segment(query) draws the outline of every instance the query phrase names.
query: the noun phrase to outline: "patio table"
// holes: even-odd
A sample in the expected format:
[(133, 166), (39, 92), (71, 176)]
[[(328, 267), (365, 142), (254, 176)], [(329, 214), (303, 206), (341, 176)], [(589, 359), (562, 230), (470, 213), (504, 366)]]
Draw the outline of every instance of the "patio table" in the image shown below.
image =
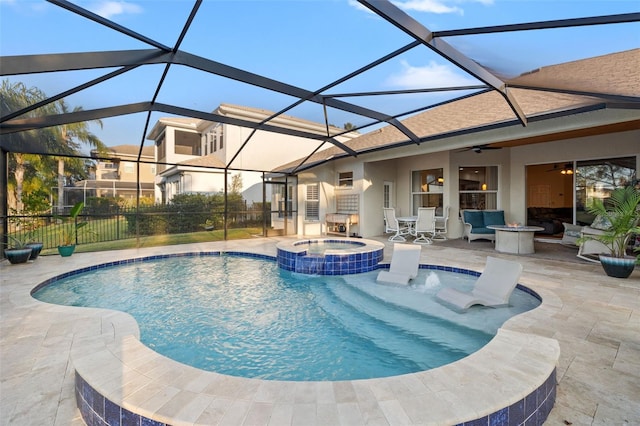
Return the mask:
[(539, 231), (543, 231), (544, 227), (530, 226), (491, 225), (487, 226), (487, 228), (495, 230), (495, 250), (503, 253), (520, 254), (531, 254), (535, 253), (534, 244), (534, 234)]
[(418, 216), (404, 216), (402, 217), (397, 217), (397, 219), (401, 227), (404, 225), (408, 228), (408, 234), (415, 237), (416, 236), (415, 231), (415, 225), (417, 221)]

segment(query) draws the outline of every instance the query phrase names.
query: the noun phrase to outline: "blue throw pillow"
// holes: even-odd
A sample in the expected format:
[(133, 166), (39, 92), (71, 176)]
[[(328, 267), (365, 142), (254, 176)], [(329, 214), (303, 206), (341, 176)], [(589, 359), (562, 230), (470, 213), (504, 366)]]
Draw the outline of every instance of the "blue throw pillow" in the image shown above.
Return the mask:
[(593, 221), (590, 227), (593, 228), (601, 230), (605, 230), (605, 231), (611, 228), (611, 223), (608, 218), (604, 216), (598, 215)]
[(467, 210), (463, 211), (464, 217), (464, 222), (471, 225), (474, 228), (480, 228), (484, 227), (483, 215), (483, 211), (470, 211)]
[(501, 211), (483, 211), (484, 226), (499, 225), (505, 225), (504, 211), (500, 210)]

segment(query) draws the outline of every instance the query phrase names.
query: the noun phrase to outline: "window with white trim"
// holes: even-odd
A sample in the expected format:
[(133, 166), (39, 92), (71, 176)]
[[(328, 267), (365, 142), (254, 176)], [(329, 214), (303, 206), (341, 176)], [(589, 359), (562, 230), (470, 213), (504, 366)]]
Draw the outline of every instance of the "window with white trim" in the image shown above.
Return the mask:
[(350, 172), (339, 172), (338, 175), (338, 188), (352, 188), (353, 186), (353, 173), (352, 171)]
[(459, 168), (459, 187), (460, 209), (470, 209), (487, 210), (497, 209), (498, 191), (498, 166), (469, 167), (465, 166)]
[(306, 189), (305, 217), (305, 220), (319, 220), (319, 208), (320, 204), (319, 187), (319, 183), (310, 183), (312, 184), (307, 184)]
[(430, 207), (443, 208), (443, 191), (444, 185), (443, 168), (433, 169), (414, 171), (412, 174), (412, 200), (413, 214), (416, 215), (419, 207)]

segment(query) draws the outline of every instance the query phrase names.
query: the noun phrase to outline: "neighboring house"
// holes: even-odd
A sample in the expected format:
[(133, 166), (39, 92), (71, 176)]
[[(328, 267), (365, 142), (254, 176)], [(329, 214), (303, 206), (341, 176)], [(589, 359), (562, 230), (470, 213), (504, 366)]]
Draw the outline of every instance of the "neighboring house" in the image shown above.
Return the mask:
[[(221, 104), (213, 113), (239, 124), (220, 123), (190, 118), (160, 118), (146, 138), (154, 141), (158, 170), (156, 181), (156, 202), (168, 203), (175, 195), (185, 193), (206, 193), (210, 194), (223, 192), (225, 187), (225, 173), (227, 173), (227, 185), (231, 184), (232, 176), (239, 173), (242, 179), (244, 197), (248, 202), (263, 201), (262, 189), (263, 173), (283, 163), (307, 155), (315, 150), (322, 142), (299, 136), (275, 133), (260, 129), (255, 131), (241, 125), (242, 121), (261, 122), (272, 116), (274, 112), (261, 109), (225, 104)], [(325, 125), (281, 114), (267, 124), (282, 126), (295, 131), (326, 135), (327, 129)], [(336, 137), (339, 142), (344, 142), (356, 136), (355, 131)], [(332, 134), (341, 133), (345, 130), (329, 126)]]
[[(636, 178), (640, 157), (640, 111), (637, 101), (640, 96), (640, 49), (541, 68), (508, 81), (509, 92), (516, 98), (528, 119), (527, 127), (519, 123), (501, 95), (494, 91), (462, 99), (433, 108), (405, 119), (402, 123), (420, 137), (420, 144), (414, 143), (394, 127), (388, 126), (353, 139), (345, 144), (359, 154), (356, 158), (335, 147), (317, 152), (300, 168), (300, 159), (278, 167), (274, 171), (295, 174), (298, 178), (298, 235), (318, 235), (327, 231), (327, 214), (346, 212), (356, 213), (357, 224), (351, 226), (351, 233), (366, 237), (380, 235), (384, 233), (383, 207), (395, 207), (400, 215), (415, 215), (419, 206), (450, 207), (448, 234), (449, 238), (460, 238), (463, 232), (459, 215), (461, 209), (505, 209), (507, 221), (524, 224), (535, 219), (530, 213), (544, 207), (555, 219), (581, 223), (587, 205), (591, 198)], [(558, 88), (569, 92), (531, 89), (558, 81)], [(599, 97), (597, 93), (616, 94)]]
[(119, 145), (108, 148), (108, 153), (102, 153), (95, 150), (91, 150), (91, 156), (96, 159), (93, 179), (79, 181), (74, 185), (77, 190), (83, 190), (88, 195), (99, 197), (113, 197), (129, 199), (136, 199), (138, 186), (138, 167), (140, 168), (139, 175), (139, 187), (141, 197), (154, 198), (154, 184), (156, 172), (156, 166), (154, 162), (154, 147), (143, 147), (138, 163), (140, 147), (136, 145)]

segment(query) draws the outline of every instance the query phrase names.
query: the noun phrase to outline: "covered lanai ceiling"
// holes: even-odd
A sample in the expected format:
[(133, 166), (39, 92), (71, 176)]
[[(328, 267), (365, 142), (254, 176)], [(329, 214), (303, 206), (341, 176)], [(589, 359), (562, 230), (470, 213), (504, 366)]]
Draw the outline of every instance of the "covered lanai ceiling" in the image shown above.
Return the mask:
[[(586, 2), (599, 14), (587, 15), (578, 8), (579, 2), (565, 2), (571, 9), (552, 2), (432, 1), (194, 1), (103, 2), (101, 9), (98, 2), (51, 0), (47, 2), (1, 2), (0, 74), (6, 79), (42, 89), (50, 98), (21, 111), (8, 111), (3, 103), (0, 131), (4, 151), (56, 154), (45, 146), (23, 146), (6, 136), (26, 131), (82, 121), (102, 120), (103, 127), (93, 129), (106, 145), (153, 144), (145, 137), (158, 120), (169, 115), (233, 124), (291, 135), (293, 130), (274, 124), (273, 119), (283, 114), (326, 124), (326, 134), (308, 133), (318, 143), (303, 161), (316, 161), (411, 144), (434, 143), (441, 135), (484, 128), (488, 125), (526, 126), (531, 122), (589, 108), (640, 109), (640, 13), (634, 10), (634, 2), (618, 1)], [(223, 102), (274, 111), (264, 121), (248, 121), (212, 113)], [(46, 103), (61, 99), (83, 110), (48, 116), (41, 112)], [(343, 146), (333, 138), (340, 134), (335, 128), (347, 123), (364, 135)], [(465, 109), (463, 114), (446, 113), (446, 108)], [(8, 21), (8, 7), (12, 16), (19, 16), (22, 22)], [(300, 170), (305, 164), (292, 164), (286, 171)], [(479, 118), (459, 124), (460, 116)], [(394, 136), (376, 141), (384, 131)], [(318, 152), (330, 148), (331, 155), (320, 156)], [(554, 64), (565, 64), (560, 73)], [(438, 109), (439, 115), (424, 113)]]

